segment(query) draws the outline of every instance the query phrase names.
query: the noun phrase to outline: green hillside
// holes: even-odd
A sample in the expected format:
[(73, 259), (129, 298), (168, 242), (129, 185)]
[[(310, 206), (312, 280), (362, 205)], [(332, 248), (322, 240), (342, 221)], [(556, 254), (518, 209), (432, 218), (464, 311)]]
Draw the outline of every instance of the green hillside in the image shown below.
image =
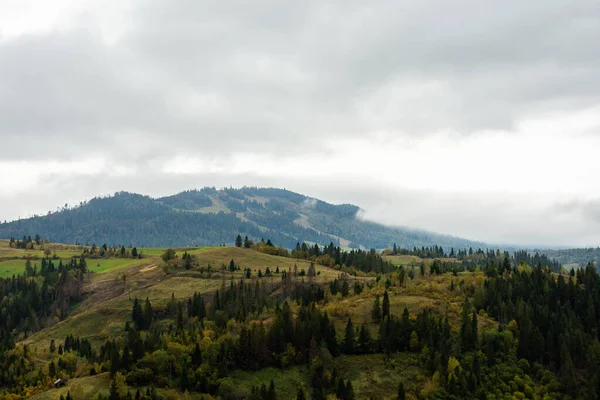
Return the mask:
[(39, 242), (0, 241), (0, 258), (16, 263), (24, 260), (28, 265), (18, 275), (0, 279), (0, 399), (126, 399), (130, 398), (151, 399), (398, 399), (483, 398), (558, 399), (595, 397), (600, 357), (596, 311), (600, 309), (600, 277), (592, 266), (565, 276), (552, 271), (553, 261), (523, 252), (461, 251), (451, 256), (436, 248), (379, 253), (368, 251), (347, 252), (338, 247), (302, 246), (292, 252), (264, 241), (243, 247), (131, 248), (78, 246)]

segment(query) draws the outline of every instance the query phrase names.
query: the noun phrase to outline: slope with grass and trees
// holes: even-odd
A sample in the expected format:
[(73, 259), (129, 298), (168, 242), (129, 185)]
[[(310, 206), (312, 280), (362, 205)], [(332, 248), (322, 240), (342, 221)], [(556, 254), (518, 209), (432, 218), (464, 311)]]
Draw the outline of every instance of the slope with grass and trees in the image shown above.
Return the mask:
[[(383, 252), (354, 250), (346, 251), (332, 243), (322, 246), (300, 242), (289, 250), (270, 240), (251, 243), (240, 238), (243, 245), (229, 247), (140, 249), (141, 257), (132, 258), (132, 248), (79, 246), (44, 245), (80, 252), (61, 264), (41, 255), (38, 268), (29, 268), (16, 277), (0, 279), (0, 396), (15, 399), (32, 396), (40, 398), (250, 398), (254, 399), (313, 398), (490, 398), (595, 398), (598, 392), (600, 349), (597, 311), (600, 307), (600, 277), (592, 265), (565, 275), (548, 260), (531, 266), (528, 261), (547, 259), (515, 253), (480, 250), (445, 252), (403, 249)], [(103, 249), (105, 257), (128, 257), (136, 263), (93, 272), (89, 267)], [(3, 252), (14, 257), (41, 250), (42, 243), (26, 246), (8, 242)], [(396, 257), (418, 257), (418, 266), (402, 263)]]

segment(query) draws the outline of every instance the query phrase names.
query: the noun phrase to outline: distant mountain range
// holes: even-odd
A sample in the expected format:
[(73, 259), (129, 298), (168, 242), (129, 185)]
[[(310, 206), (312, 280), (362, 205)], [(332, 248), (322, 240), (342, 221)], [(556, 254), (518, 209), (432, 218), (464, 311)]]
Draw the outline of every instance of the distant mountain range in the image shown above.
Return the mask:
[(121, 244), (142, 247), (190, 246), (232, 244), (238, 234), (257, 240), (263, 239), (292, 248), (298, 241), (315, 242), (321, 244), (333, 243), (345, 247), (382, 249), (396, 244), (403, 248), (439, 245), (445, 248), (486, 247), (483, 243), (475, 242), (461, 238), (402, 227), (392, 227), (366, 221), (357, 216), (360, 207), (349, 204), (333, 205), (317, 199), (283, 189), (246, 187), (239, 189), (226, 189), (204, 188), (200, 190), (185, 191), (175, 195), (157, 198), (126, 192), (119, 192), (112, 196), (94, 198), (74, 208), (65, 209), (45, 215), (0, 224), (0, 238), (21, 238), (25, 235), (38, 235), (56, 242), (90, 244)]

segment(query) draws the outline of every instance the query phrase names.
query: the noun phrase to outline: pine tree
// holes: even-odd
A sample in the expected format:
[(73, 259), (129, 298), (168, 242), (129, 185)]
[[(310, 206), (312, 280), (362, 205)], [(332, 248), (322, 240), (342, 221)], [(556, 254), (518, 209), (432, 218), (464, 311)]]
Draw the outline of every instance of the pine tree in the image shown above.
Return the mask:
[(49, 376), (51, 377), (55, 377), (56, 375), (56, 367), (54, 361), (51, 361), (49, 365)]
[(120, 396), (118, 392), (118, 388), (117, 386), (116, 379), (113, 378), (113, 379), (110, 386), (109, 396), (109, 400), (120, 400)]
[(387, 290), (384, 293), (382, 307), (382, 317), (385, 318), (387, 317), (388, 319), (390, 316), (390, 302)]
[(404, 400), (406, 399), (406, 395), (404, 387), (403, 382), (401, 381), (398, 387), (397, 398), (399, 400)]
[(346, 297), (349, 293), (349, 289), (350, 289), (348, 281), (348, 279), (344, 278), (343, 277), (341, 286), (340, 291), (343, 297)]
[(267, 399), (270, 400), (276, 400), (277, 398), (274, 381), (271, 378), (270, 384), (267, 395)]
[(348, 380), (346, 386), (346, 395), (345, 400), (353, 400), (355, 399), (354, 392), (352, 384), (350, 380)]
[(143, 329), (144, 325), (143, 316), (143, 312), (138, 300), (137, 297), (134, 300), (132, 311), (132, 319), (137, 330), (138, 329)]
[(316, 275), (316, 271), (315, 266), (313, 262), (311, 262), (308, 270), (308, 274), (309, 282), (313, 283), (314, 278)]
[(358, 352), (361, 354), (367, 354), (370, 352), (371, 344), (371, 339), (369, 331), (365, 323), (363, 323), (360, 330), (359, 334), (358, 343)]
[(150, 302), (148, 298), (146, 298), (143, 313), (144, 329), (148, 329), (150, 326), (153, 320), (153, 310)]
[(381, 313), (380, 296), (377, 294), (375, 297), (371, 314), (374, 323), (379, 324), (381, 321)]
[(236, 247), (241, 248), (243, 244), (241, 235), (238, 234), (235, 241), (235, 245)]
[(475, 311), (474, 310), (472, 314), (471, 327), (471, 337), (473, 348), (477, 349), (478, 347), (479, 338), (478, 331), (478, 324), (477, 315)]
[(461, 328), (460, 330), (461, 344), (463, 351), (469, 351), (472, 347), (472, 339), (471, 335), (472, 331), (471, 321), (469, 317), (471, 308), (467, 297), (463, 305), (461, 316)]
[(346, 397), (346, 386), (343, 379), (341, 377), (338, 381), (338, 383), (336, 391), (336, 397), (340, 399), (345, 399)]
[(349, 317), (346, 327), (342, 346), (343, 350), (346, 354), (354, 354), (355, 350), (355, 334), (351, 319), (351, 317)]

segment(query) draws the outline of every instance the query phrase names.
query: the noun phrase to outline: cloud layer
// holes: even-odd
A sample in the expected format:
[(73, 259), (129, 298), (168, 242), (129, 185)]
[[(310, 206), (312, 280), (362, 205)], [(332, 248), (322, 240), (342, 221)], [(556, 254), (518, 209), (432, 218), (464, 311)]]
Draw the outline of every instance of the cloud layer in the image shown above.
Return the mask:
[(600, 170), (595, 160), (600, 122), (600, 9), (594, 0), (485, 3), (473, 1), (321, 2), (284, 3), (272, 0), (246, 2), (188, 1), (56, 1), (50, 6), (40, 1), (9, 0), (0, 5), (0, 140), (6, 150), (0, 156), (0, 166), (9, 173), (0, 197), (0, 219), (11, 219), (116, 190), (129, 190), (158, 195), (206, 185), (280, 185), (331, 201), (354, 202), (366, 209), (368, 218), (502, 243), (586, 245), (600, 244), (598, 202), (600, 191), (593, 183)]

